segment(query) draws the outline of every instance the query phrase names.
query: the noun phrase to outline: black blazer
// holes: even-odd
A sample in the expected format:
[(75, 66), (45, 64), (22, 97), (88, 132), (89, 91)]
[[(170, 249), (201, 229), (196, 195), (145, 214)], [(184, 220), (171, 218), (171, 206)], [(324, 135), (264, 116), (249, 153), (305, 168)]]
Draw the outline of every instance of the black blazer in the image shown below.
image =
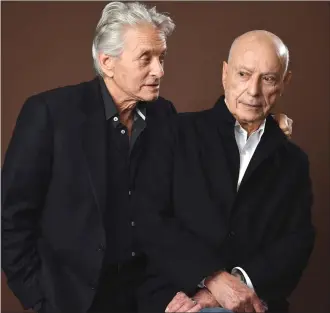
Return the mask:
[(144, 309), (162, 311), (177, 291), (181, 290), (192, 295), (196, 290), (197, 284), (205, 277), (220, 269), (230, 270), (236, 266), (242, 267), (250, 277), (259, 297), (268, 302), (270, 309), (284, 308), (287, 298), (296, 286), (312, 250), (314, 239), (314, 231), (311, 222), (312, 193), (307, 156), (300, 148), (287, 139), (271, 116), (267, 118), (265, 131), (249, 165), (238, 191), (237, 186), (239, 167), (239, 154), (234, 134), (235, 118), (229, 113), (222, 96), (213, 108), (202, 112), (182, 114), (174, 117), (172, 122), (160, 128), (160, 133), (149, 134), (151, 141), (138, 175), (136, 196), (137, 228), (140, 240), (150, 260), (149, 273), (149, 280), (143, 288), (147, 300)]
[[(28, 99), (20, 112), (14, 132), (5, 157), (2, 174), (2, 267), (7, 277), (9, 286), (25, 308), (30, 308), (43, 298), (46, 302), (41, 312), (86, 312), (93, 299), (103, 259), (103, 247), (106, 246), (102, 215), (105, 209), (107, 164), (106, 155), (106, 123), (104, 107), (98, 78), (92, 81), (48, 91)], [(147, 105), (147, 129), (175, 112), (173, 105), (162, 97)]]

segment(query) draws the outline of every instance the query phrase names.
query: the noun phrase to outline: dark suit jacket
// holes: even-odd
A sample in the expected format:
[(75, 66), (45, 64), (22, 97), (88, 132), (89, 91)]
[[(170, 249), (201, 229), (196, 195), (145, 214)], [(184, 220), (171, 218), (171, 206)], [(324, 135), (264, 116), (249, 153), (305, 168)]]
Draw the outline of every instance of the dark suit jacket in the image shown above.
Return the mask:
[[(85, 312), (92, 302), (102, 263), (104, 246), (106, 246), (102, 214), (105, 210), (107, 161), (106, 156), (106, 122), (103, 102), (98, 79), (92, 81), (48, 91), (28, 99), (21, 110), (4, 162), (2, 176), (2, 267), (7, 277), (9, 286), (25, 308), (30, 308), (43, 298), (46, 302), (41, 312)], [(160, 97), (157, 101), (146, 104), (148, 129), (175, 112), (174, 106), (168, 101)]]
[(144, 310), (162, 311), (177, 291), (181, 290), (189, 294), (193, 294), (198, 283), (205, 277), (220, 269), (230, 270), (236, 266), (242, 267), (250, 277), (258, 295), (269, 303), (270, 309), (284, 309), (288, 297), (297, 284), (313, 248), (314, 234), (311, 219), (312, 193), (307, 156), (299, 147), (287, 139), (271, 116), (267, 118), (265, 131), (249, 165), (238, 191), (237, 186), (239, 167), (239, 154), (234, 134), (235, 119), (228, 110), (222, 96), (212, 109), (201, 112), (176, 115), (171, 123), (160, 128), (162, 134), (157, 134), (149, 147), (138, 180), (136, 196), (137, 228), (141, 242), (150, 260), (149, 279), (142, 292), (149, 295), (150, 302), (145, 304)]

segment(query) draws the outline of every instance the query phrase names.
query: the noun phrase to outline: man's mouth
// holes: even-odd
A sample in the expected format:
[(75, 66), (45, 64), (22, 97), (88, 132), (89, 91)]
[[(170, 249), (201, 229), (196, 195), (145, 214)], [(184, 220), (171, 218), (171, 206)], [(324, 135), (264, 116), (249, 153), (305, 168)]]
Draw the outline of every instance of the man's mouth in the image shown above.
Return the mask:
[(154, 88), (159, 88), (160, 84), (159, 83), (156, 83), (152, 84), (148, 84), (144, 85), (147, 87)]
[(258, 109), (256, 108), (261, 108), (262, 106), (262, 105), (258, 103), (254, 103), (240, 102), (242, 104), (249, 107), (255, 108)]

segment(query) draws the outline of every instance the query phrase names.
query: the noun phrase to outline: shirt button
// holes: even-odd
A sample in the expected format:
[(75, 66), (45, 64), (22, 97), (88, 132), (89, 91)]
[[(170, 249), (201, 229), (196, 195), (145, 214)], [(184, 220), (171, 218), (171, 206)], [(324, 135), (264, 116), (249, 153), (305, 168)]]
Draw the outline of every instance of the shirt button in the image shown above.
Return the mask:
[(113, 119), (116, 123), (118, 121), (118, 117), (114, 117)]
[(230, 231), (228, 235), (230, 237), (234, 237), (235, 236), (235, 232), (234, 231)]
[(133, 251), (131, 254), (133, 257), (137, 254)]
[(125, 134), (125, 130), (121, 130), (121, 134)]
[(131, 226), (134, 227), (135, 226), (135, 222), (133, 221), (131, 221)]
[(100, 244), (97, 250), (100, 252), (105, 250), (105, 246), (102, 244)]

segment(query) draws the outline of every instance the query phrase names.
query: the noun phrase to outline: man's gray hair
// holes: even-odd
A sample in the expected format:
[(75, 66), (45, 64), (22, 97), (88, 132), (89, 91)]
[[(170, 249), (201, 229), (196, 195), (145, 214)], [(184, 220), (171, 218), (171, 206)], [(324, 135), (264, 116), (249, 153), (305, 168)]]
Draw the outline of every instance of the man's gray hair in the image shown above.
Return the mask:
[(166, 38), (174, 31), (175, 25), (171, 18), (165, 14), (159, 13), (157, 12), (155, 7), (149, 9), (144, 5), (137, 2), (131, 3), (115, 2), (111, 2), (104, 7), (101, 17), (97, 25), (92, 47), (92, 52), (95, 71), (101, 76), (103, 76), (103, 72), (99, 63), (98, 53), (102, 52), (113, 57), (117, 57), (122, 53), (124, 44), (123, 36), (122, 35), (124, 27), (128, 25), (133, 26), (143, 23), (149, 23), (153, 25), (157, 28), (164, 34)]

